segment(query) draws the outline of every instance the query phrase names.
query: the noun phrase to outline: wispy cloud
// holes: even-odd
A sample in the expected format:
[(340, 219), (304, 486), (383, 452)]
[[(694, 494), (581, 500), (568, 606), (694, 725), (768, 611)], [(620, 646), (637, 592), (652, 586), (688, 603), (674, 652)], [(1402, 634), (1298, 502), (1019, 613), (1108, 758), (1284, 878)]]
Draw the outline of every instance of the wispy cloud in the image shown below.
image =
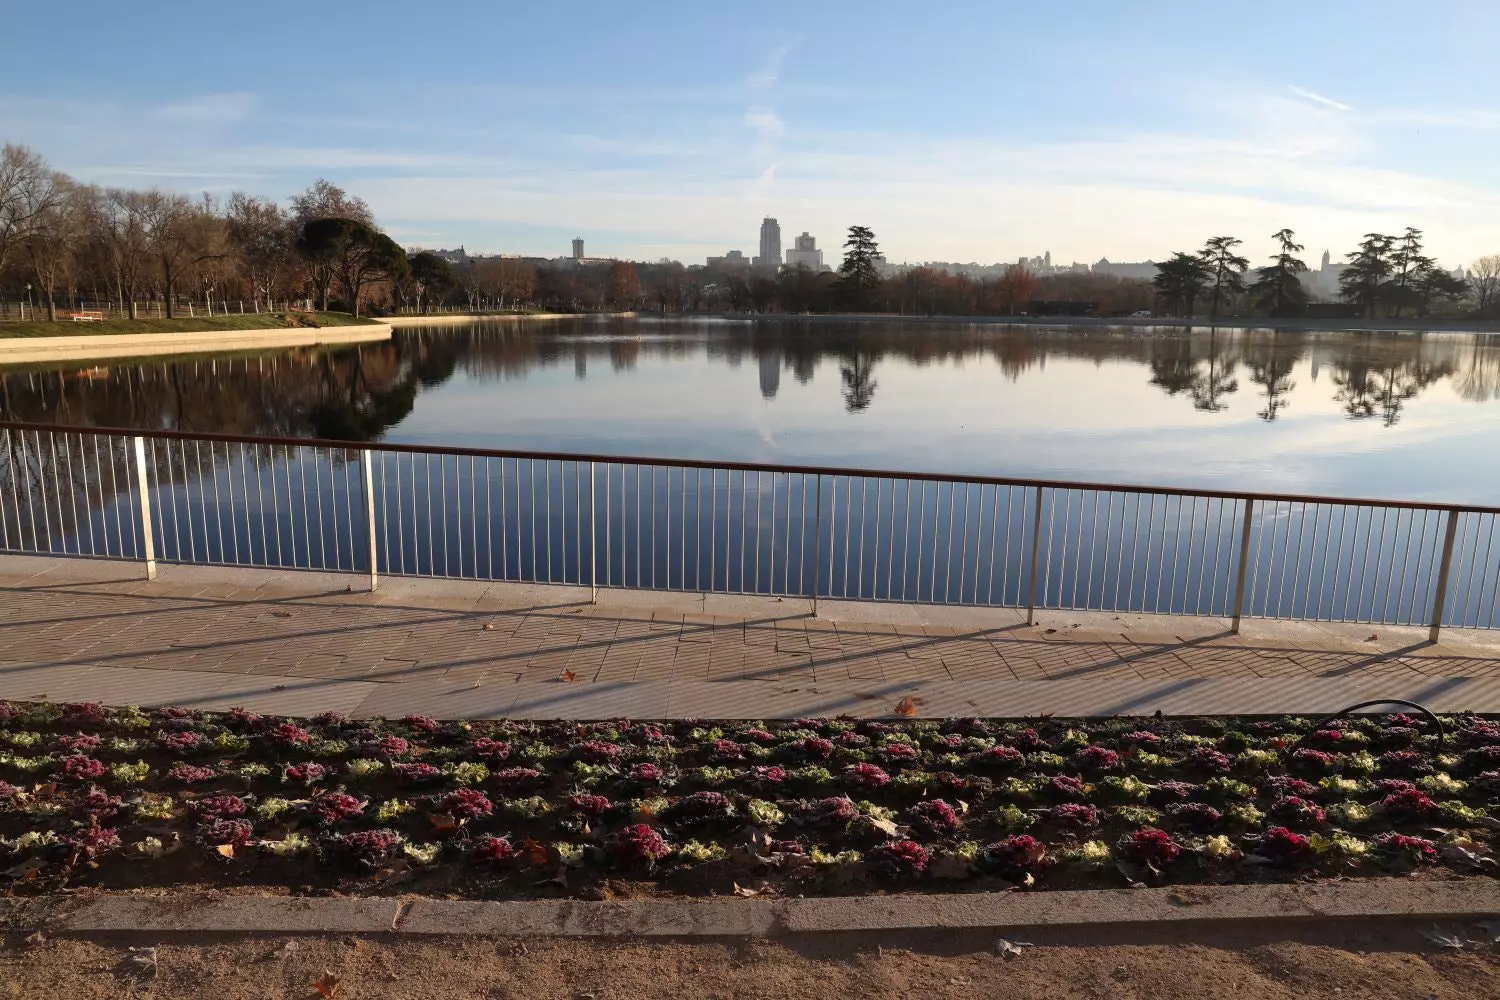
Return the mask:
[(155, 109), (155, 117), (172, 122), (196, 125), (225, 125), (237, 123), (249, 117), (255, 109), (257, 101), (255, 94), (244, 92), (204, 95), (165, 105)]
[(1354, 108), (1346, 104), (1304, 88), (1293, 85), (1288, 85), (1289, 90), (1303, 98), (1326, 107), (1345, 112), (1354, 112)]

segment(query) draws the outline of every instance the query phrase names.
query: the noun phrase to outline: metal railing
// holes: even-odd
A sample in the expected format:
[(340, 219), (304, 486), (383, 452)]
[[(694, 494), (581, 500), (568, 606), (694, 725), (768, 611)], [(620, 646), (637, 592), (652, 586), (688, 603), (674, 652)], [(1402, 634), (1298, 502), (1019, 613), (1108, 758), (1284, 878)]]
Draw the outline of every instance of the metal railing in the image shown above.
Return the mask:
[(1499, 508), (914, 473), (318, 441), (0, 423), (0, 551), (141, 560), (152, 575), (157, 561), (362, 573), (376, 587), (379, 574), (774, 596), (1024, 608), (1030, 621), (1038, 609), (1186, 614), (1229, 618), (1264, 617), (1429, 626), (1496, 627), (1500, 590)]

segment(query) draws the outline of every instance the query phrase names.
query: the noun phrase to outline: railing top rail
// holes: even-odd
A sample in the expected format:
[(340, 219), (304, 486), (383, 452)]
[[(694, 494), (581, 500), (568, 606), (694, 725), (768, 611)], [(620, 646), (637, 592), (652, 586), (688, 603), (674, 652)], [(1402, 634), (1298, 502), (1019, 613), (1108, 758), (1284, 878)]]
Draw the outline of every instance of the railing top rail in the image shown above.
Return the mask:
[(467, 448), (450, 446), (331, 440), (314, 438), (242, 435), (151, 429), (89, 427), (77, 425), (0, 421), (0, 430), (9, 430), (244, 444), (286, 446), (485, 458), (506, 458), (536, 461), (587, 462), (724, 471), (763, 472), (1035, 488), (1220, 499), (1340, 505), (1500, 515), (1500, 506), (1493, 506), (1321, 495), (1168, 487), (1145, 485), (978, 475), (965, 475), (866, 468), (721, 461), (562, 452)]

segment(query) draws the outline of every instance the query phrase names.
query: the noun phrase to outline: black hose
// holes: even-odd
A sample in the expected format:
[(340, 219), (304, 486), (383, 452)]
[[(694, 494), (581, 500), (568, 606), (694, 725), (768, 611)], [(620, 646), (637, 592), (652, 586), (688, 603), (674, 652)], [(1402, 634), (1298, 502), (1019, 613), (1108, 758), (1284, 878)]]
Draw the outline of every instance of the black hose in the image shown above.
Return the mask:
[(1437, 754), (1443, 754), (1445, 744), (1445, 727), (1437, 715), (1421, 704), (1408, 700), (1392, 698), (1386, 698), (1361, 702), (1343, 709), (1330, 715), (1313, 725), (1293, 747), (1291, 753), (1301, 749), (1308, 736), (1322, 728), (1331, 721), (1363, 708), (1381, 705), (1398, 705), (1413, 708), (1427, 716), (1437, 727)]

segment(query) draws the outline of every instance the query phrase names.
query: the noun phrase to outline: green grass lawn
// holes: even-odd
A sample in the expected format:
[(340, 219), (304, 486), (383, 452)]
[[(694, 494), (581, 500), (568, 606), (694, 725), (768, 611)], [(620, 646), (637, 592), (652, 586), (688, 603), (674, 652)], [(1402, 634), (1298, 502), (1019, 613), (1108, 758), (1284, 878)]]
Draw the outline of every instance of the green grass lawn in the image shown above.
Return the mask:
[(58, 309), (58, 322), (34, 321), (0, 321), (0, 339), (98, 335), (248, 330), (303, 326), (324, 327), (375, 324), (377, 320), (333, 312), (236, 314), (167, 319), (144, 318), (136, 320), (111, 319), (97, 322), (76, 322), (68, 318), (68, 310)]

